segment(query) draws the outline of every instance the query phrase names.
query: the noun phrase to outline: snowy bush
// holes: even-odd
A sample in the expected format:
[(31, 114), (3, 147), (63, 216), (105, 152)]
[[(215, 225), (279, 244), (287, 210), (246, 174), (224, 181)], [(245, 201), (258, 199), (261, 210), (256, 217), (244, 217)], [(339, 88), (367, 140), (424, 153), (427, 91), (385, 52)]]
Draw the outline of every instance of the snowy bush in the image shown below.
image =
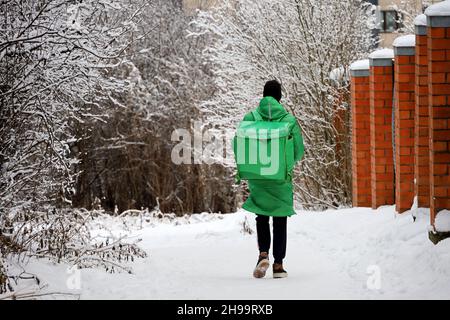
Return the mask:
[[(93, 245), (84, 224), (86, 218), (59, 208), (71, 204), (78, 160), (73, 154), (72, 147), (78, 138), (75, 129), (77, 125), (94, 118), (101, 118), (103, 102), (113, 93), (123, 92), (127, 81), (111, 76), (111, 70), (121, 65), (123, 52), (130, 45), (139, 13), (132, 1), (97, 0), (46, 0), (42, 1), (27, 0), (2, 2), (0, 13), (2, 30), (0, 37), (0, 247), (4, 260), (12, 253), (23, 255), (50, 256), (59, 260), (71, 257), (75, 262), (90, 255), (109, 263), (125, 254), (141, 254), (134, 246), (113, 252), (112, 246), (105, 246), (100, 250)], [(92, 113), (94, 106), (99, 114)]]
[[(110, 212), (156, 207), (162, 212), (179, 214), (208, 211), (231, 212), (235, 210), (235, 196), (230, 169), (222, 165), (176, 165), (171, 160), (172, 143), (170, 136), (174, 129), (182, 128), (193, 132), (193, 120), (201, 120), (203, 111), (198, 108), (198, 102), (209, 99), (215, 87), (208, 64), (201, 55), (208, 42), (208, 37), (186, 38), (186, 30), (192, 18), (184, 13), (182, 0), (42, 0), (6, 1), (0, 7), (0, 136), (0, 251), (2, 264), (12, 255), (45, 257), (86, 266), (100, 264), (111, 270), (120, 268), (116, 264), (131, 257), (144, 255), (135, 244), (126, 244), (117, 239), (113, 243), (94, 239), (86, 224), (93, 212), (72, 209), (79, 206), (94, 211), (103, 208)], [(6, 289), (5, 268), (0, 268), (0, 288)]]
[(406, 0), (401, 0), (398, 5), (391, 5), (389, 9), (397, 10), (399, 13), (399, 19), (397, 22), (400, 27), (397, 33), (415, 34), (414, 20), (419, 14), (423, 13), (423, 8), (424, 8), (430, 5), (430, 1), (425, 0), (414, 4)]
[(79, 129), (84, 139), (75, 144), (81, 160), (78, 168), (81, 173), (77, 182), (74, 205), (91, 208), (95, 197), (99, 198), (103, 207), (111, 211), (117, 205), (119, 210), (150, 208), (157, 206), (164, 212), (172, 212), (180, 214), (208, 211), (215, 212), (233, 212), (235, 208), (235, 193), (232, 187), (232, 171), (222, 165), (190, 164), (179, 165), (172, 162), (171, 155), (173, 147), (179, 142), (171, 141), (171, 136), (175, 129), (186, 129), (192, 134), (194, 129), (194, 121), (201, 121), (203, 116), (198, 106), (201, 101), (209, 99), (215, 89), (209, 65), (201, 55), (209, 41), (209, 37), (186, 38), (188, 25), (192, 18), (183, 12), (180, 1), (155, 0), (140, 11), (140, 20), (137, 26), (139, 37), (127, 49), (127, 65), (122, 64), (121, 69), (115, 69), (115, 73), (130, 80), (130, 90), (128, 94), (117, 94), (112, 97), (120, 107), (111, 106), (107, 111), (107, 121), (86, 123)]
[(0, 294), (4, 293), (10, 290), (11, 290), (9, 282), (7, 277), (7, 273), (3, 264), (3, 256), (0, 252)]
[(123, 36), (133, 32), (133, 16), (121, 7), (121, 1), (31, 1), (22, 2), (9, 1), (1, 6), (1, 13), (4, 29), (0, 37), (0, 69), (1, 97), (0, 158), (1, 170), (0, 185), (1, 211), (11, 207), (20, 208), (56, 201), (64, 202), (68, 201), (65, 197), (71, 193), (74, 178), (72, 168), (77, 161), (71, 157), (71, 146), (76, 140), (72, 124), (97, 115), (90, 114), (90, 106), (101, 103), (101, 99), (110, 92), (122, 90), (123, 82), (108, 75), (108, 70), (120, 63), (119, 57), (127, 45)]
[[(337, 85), (329, 76), (331, 71), (348, 65), (353, 61), (366, 55), (374, 40), (371, 36), (374, 20), (372, 6), (362, 1), (302, 0), (284, 1), (263, 0), (259, 1), (225, 1), (214, 13), (202, 12), (192, 25), (191, 36), (195, 37), (206, 33), (214, 36), (216, 40), (212, 48), (205, 50), (207, 58), (212, 62), (217, 90), (213, 98), (202, 105), (209, 120), (213, 123), (233, 128), (248, 110), (256, 107), (262, 95), (262, 89), (266, 81), (275, 78), (281, 81), (284, 94), (283, 105), (298, 118), (305, 141), (306, 154), (296, 175), (297, 198), (303, 207), (312, 208), (335, 207), (351, 203), (349, 135), (349, 124), (348, 109), (349, 105), (348, 82)], [(345, 119), (338, 119), (342, 114), (347, 115)], [(344, 141), (344, 148), (339, 146)]]

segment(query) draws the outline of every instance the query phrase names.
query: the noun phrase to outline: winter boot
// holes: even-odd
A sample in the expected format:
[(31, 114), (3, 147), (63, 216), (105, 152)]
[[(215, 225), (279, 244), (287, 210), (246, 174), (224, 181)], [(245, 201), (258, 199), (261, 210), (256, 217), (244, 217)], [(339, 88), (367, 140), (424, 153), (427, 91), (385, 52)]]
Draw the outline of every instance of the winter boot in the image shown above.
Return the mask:
[(260, 253), (257, 264), (253, 272), (253, 276), (256, 278), (262, 278), (265, 276), (266, 272), (270, 265), (268, 255), (266, 252), (261, 252), (263, 253)]
[(283, 268), (283, 265), (278, 263), (274, 263), (273, 266), (273, 277), (276, 278), (286, 278), (288, 275), (287, 270), (286, 272)]

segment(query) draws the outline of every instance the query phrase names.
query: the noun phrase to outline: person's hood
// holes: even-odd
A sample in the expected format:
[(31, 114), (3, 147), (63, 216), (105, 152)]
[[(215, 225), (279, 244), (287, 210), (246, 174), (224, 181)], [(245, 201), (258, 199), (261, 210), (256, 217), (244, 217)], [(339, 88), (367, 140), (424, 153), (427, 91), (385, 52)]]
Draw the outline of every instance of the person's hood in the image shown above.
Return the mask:
[(271, 120), (276, 120), (287, 114), (287, 112), (281, 104), (274, 98), (270, 96), (266, 96), (261, 100), (259, 105), (257, 109), (257, 112), (264, 118)]

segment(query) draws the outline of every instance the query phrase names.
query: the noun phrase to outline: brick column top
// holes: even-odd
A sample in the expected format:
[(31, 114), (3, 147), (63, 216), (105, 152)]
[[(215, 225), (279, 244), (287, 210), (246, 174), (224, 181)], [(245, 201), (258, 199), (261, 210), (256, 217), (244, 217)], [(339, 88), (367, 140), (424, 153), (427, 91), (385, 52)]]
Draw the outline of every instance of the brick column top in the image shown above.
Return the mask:
[(425, 10), (425, 14), (427, 17), (427, 26), (434, 27), (442, 27), (446, 28), (450, 27), (450, 1), (444, 1), (437, 3), (430, 6)]
[(393, 43), (394, 51), (395, 56), (414, 56), (415, 54), (415, 35), (407, 35), (396, 38)]
[(414, 21), (415, 29), (415, 34), (418, 35), (426, 35), (427, 33), (427, 17), (425, 14), (421, 14), (417, 16)]
[(352, 77), (368, 77), (370, 74), (370, 68), (369, 59), (362, 59), (364, 60), (360, 60), (353, 62), (350, 66), (350, 72)]
[(391, 49), (380, 49), (373, 52), (369, 55), (369, 62), (370, 66), (392, 66), (393, 63), (392, 60), (394, 57), (394, 51)]

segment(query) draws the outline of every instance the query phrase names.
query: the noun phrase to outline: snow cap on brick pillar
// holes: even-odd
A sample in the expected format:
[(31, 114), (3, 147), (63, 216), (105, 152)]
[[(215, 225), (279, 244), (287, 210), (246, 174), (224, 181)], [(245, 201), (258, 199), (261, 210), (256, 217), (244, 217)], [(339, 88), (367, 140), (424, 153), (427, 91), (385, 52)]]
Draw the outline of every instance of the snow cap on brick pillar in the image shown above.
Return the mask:
[(430, 143), (430, 194), (431, 224), (434, 225), (436, 217), (440, 212), (450, 208), (450, 1), (445, 1), (429, 6), (425, 12), (427, 16), (428, 80)]
[(370, 153), (370, 114), (369, 71), (369, 59), (355, 61), (350, 65), (351, 85), (351, 110), (352, 132), (352, 196), (353, 206), (358, 207), (371, 207), (371, 176)]
[(414, 20), (415, 30), (415, 34), (418, 35), (425, 35), (426, 37), (427, 31), (427, 18), (425, 14), (419, 14)]
[(376, 208), (382, 205), (390, 205), (394, 204), (394, 176), (393, 153), (392, 128), (393, 78), (393, 61), (394, 53), (392, 49), (381, 49), (373, 52), (369, 55), (370, 71), (369, 87), (370, 95), (370, 126), (371, 148), (371, 182), (372, 208)]
[(407, 35), (396, 38), (393, 44), (395, 57), (394, 62), (394, 71), (395, 77), (394, 90), (395, 130), (394, 128), (395, 144), (395, 200), (397, 212), (402, 213), (411, 208), (414, 197), (414, 128), (415, 94), (415, 35)]
[(429, 128), (428, 105), (428, 72), (427, 49), (427, 19), (425, 14), (421, 14), (414, 19), (415, 27), (416, 47), (415, 48), (415, 118), (414, 116), (415, 126), (414, 140), (415, 146), (414, 174), (415, 180), (415, 194), (417, 198), (417, 203), (418, 207), (423, 207), (428, 208), (430, 201), (430, 178), (429, 170), (430, 166), (429, 159)]

